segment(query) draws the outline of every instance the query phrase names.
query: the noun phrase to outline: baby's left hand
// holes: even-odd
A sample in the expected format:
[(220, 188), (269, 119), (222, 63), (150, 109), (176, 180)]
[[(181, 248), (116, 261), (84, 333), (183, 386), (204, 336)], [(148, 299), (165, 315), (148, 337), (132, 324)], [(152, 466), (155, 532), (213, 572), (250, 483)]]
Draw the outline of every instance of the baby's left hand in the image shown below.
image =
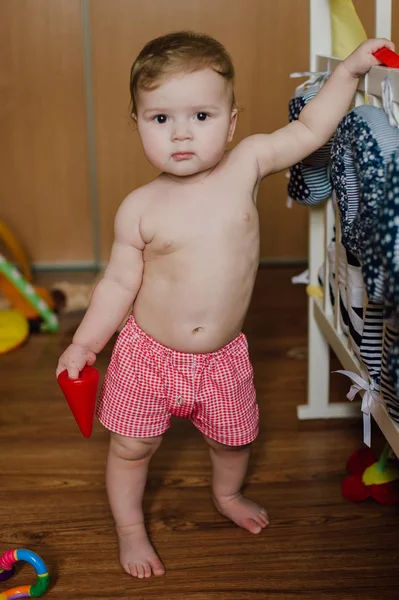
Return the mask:
[(395, 46), (392, 41), (382, 38), (370, 39), (364, 42), (352, 53), (342, 63), (353, 77), (357, 78), (367, 73), (371, 67), (382, 64), (378, 59), (373, 56), (374, 52), (381, 48), (386, 47), (395, 52)]

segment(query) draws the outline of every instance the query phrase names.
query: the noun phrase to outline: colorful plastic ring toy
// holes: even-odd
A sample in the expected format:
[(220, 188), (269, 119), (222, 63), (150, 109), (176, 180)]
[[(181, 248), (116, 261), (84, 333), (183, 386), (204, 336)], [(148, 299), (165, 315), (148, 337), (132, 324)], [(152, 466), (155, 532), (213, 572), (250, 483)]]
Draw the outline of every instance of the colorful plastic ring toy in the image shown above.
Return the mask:
[(15, 568), (13, 567), (9, 570), (4, 570), (0, 569), (0, 582), (1, 582), (5, 581), (12, 577), (15, 572)]
[(12, 576), (14, 572), (14, 564), (19, 561), (25, 561), (32, 565), (37, 574), (37, 582), (33, 585), (19, 586), (0, 593), (0, 600), (16, 600), (20, 598), (35, 597), (41, 597), (46, 591), (50, 582), (49, 574), (46, 565), (38, 555), (31, 551), (24, 549), (11, 550), (3, 554), (0, 558), (0, 581), (4, 581)]

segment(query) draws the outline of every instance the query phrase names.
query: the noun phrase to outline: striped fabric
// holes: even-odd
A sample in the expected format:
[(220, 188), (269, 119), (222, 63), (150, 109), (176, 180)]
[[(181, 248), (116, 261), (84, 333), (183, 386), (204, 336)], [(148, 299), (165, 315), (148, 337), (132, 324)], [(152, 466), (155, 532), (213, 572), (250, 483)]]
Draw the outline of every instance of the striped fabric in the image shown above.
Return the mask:
[(360, 358), (360, 349), (362, 340), (365, 291), (360, 262), (352, 253), (346, 250), (347, 264), (347, 300), (349, 328), (349, 338), (351, 347), (357, 357)]
[[(329, 290), (331, 305), (335, 307), (336, 264), (336, 253), (337, 247), (341, 249), (339, 257), (339, 279), (338, 283), (340, 315), (340, 323), (342, 332), (348, 336), (349, 330), (348, 297), (347, 292), (347, 267), (346, 252), (342, 245), (336, 243), (335, 234), (334, 231), (334, 236), (329, 245), (327, 251), (327, 258), (329, 265)], [(319, 268), (318, 275), (318, 280), (321, 287), (325, 286), (324, 285), (325, 269), (324, 264)]]
[(399, 343), (399, 331), (395, 322), (391, 320), (385, 323), (384, 334), (382, 357), (381, 376), (381, 391), (382, 397), (386, 405), (388, 412), (393, 420), (399, 422), (399, 397), (396, 395), (389, 367), (391, 349)]
[(338, 287), (339, 291), (340, 313), (340, 322), (343, 333), (349, 335), (349, 323), (348, 302), (347, 279), (347, 272), (348, 268), (346, 251), (341, 242), (336, 242), (336, 252), (338, 252)]
[[(328, 288), (330, 299), (331, 305), (334, 306), (335, 304), (335, 240), (332, 240), (328, 247), (329, 278), (329, 284)], [(325, 270), (325, 264), (322, 264), (318, 271), (318, 282), (321, 287), (324, 288)]]
[(370, 376), (376, 384), (380, 384), (383, 337), (383, 320), (384, 308), (382, 304), (378, 304), (366, 299), (364, 310), (365, 315), (360, 350), (360, 357), (367, 369)]

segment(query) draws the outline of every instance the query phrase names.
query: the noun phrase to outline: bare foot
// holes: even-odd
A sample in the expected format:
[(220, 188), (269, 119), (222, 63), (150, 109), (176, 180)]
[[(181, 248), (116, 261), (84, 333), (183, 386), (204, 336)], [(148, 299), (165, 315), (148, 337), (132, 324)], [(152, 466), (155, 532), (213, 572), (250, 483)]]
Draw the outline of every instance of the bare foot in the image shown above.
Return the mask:
[(254, 534), (258, 534), (264, 528), (269, 524), (269, 520), (266, 510), (257, 504), (246, 498), (241, 493), (235, 496), (220, 498), (213, 497), (215, 505), (219, 512), (231, 520), (239, 526)]
[(119, 541), (120, 557), (121, 565), (127, 573), (135, 577), (142, 578), (148, 578), (153, 574), (157, 576), (161, 576), (165, 573), (165, 569), (163, 565), (149, 541), (145, 528), (144, 523), (138, 523), (132, 526), (116, 527)]

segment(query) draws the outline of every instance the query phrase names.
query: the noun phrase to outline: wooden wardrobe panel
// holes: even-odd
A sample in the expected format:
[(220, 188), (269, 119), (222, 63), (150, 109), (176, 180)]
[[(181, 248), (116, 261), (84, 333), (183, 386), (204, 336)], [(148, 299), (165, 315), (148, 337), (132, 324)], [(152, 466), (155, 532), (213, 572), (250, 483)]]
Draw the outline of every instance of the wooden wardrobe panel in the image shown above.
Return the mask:
[[(246, 0), (168, 0), (154, 0), (144, 3), (139, 0), (90, 0), (93, 61), (93, 75), (98, 162), (102, 249), (104, 261), (108, 259), (113, 236), (112, 224), (116, 210), (124, 196), (133, 189), (149, 181), (156, 173), (148, 164), (142, 152), (137, 134), (129, 116), (129, 73), (132, 62), (144, 44), (152, 38), (174, 30), (192, 29), (211, 34), (225, 44), (232, 55), (237, 73), (236, 94), (241, 110), (235, 142), (252, 133), (272, 131), (288, 123), (288, 101), (297, 83), (289, 79), (289, 72), (309, 69), (309, 25), (308, 0), (251, 0), (250, 6)], [(259, 195), (259, 208), (261, 220), (261, 256), (266, 258), (307, 257), (307, 210), (301, 207), (286, 210), (286, 191), (287, 181), (282, 173), (263, 183)]]
[(71, 261), (92, 259), (91, 222), (88, 183), (87, 152), (83, 68), (81, 0), (0, 0), (1, 34), (0, 38), (1, 82), (0, 122), (1, 136), (0, 158), (2, 167), (0, 182), (0, 215), (15, 232), (26, 249), (32, 261)]
[(392, 17), (391, 38), (392, 40), (395, 44), (396, 48), (396, 52), (398, 52), (399, 54), (399, 3), (394, 1), (392, 4)]
[(375, 37), (375, 0), (354, 0), (353, 4), (358, 15), (366, 32), (368, 38), (372, 38)]
[[(297, 85), (306, 79), (290, 79), (289, 74), (293, 72), (307, 71), (309, 67), (309, 2), (305, 0), (285, 0), (277, 2), (260, 0), (258, 3), (256, 45), (247, 40), (247, 50), (251, 52), (254, 69), (251, 79), (247, 78), (245, 68), (239, 69), (242, 90), (249, 87), (250, 96), (246, 97), (245, 113), (249, 114), (249, 120), (241, 134), (246, 135), (261, 132), (270, 133), (288, 123), (288, 103)], [(308, 250), (308, 208), (293, 203), (291, 210), (287, 208), (287, 188), (288, 180), (285, 172), (273, 175), (265, 179), (260, 188), (258, 201), (261, 231), (260, 256), (266, 259), (306, 259)]]

